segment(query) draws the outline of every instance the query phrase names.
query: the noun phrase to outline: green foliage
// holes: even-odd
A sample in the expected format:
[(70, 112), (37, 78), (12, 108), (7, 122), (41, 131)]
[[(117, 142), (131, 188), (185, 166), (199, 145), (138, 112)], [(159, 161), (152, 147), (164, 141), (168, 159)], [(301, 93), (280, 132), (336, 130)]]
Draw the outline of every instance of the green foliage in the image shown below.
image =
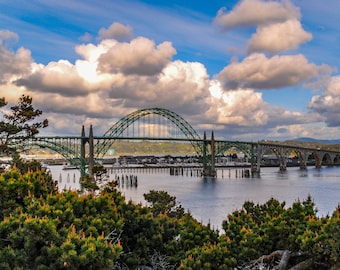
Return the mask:
[(176, 217), (181, 218), (184, 214), (184, 210), (182, 206), (178, 204), (175, 197), (168, 194), (167, 192), (163, 191), (158, 191), (152, 190), (148, 192), (150, 193), (144, 194), (145, 201), (146, 200), (149, 204), (150, 202), (152, 212), (155, 216), (161, 214), (165, 214), (172, 217)]
[(11, 166), (16, 168), (17, 169), (22, 173), (20, 174), (24, 174), (27, 172), (36, 170), (34, 171), (37, 171), (42, 170), (42, 166), (41, 163), (35, 160), (32, 160), (26, 161), (21, 158), (19, 153), (17, 150), (12, 156)]
[(80, 179), (81, 188), (89, 192), (94, 192), (100, 189), (101, 184), (106, 180), (107, 169), (102, 165), (97, 165), (93, 167), (93, 177), (87, 174), (83, 176)]
[[(48, 126), (48, 120), (46, 119), (40, 122), (31, 122), (37, 117), (41, 116), (42, 111), (34, 108), (32, 104), (32, 98), (29, 96), (22, 95), (19, 99), (18, 103), (10, 108), (11, 112), (9, 113), (5, 113), (1, 122), (0, 120), (0, 154), (9, 154), (13, 153), (13, 146), (10, 145), (14, 141), (18, 142), (19, 141), (23, 141), (33, 137), (34, 136), (39, 133), (39, 129), (44, 128)], [(0, 108), (7, 105), (5, 98), (0, 98)]]
[(199, 223), (176, 202), (176, 198), (162, 191), (152, 191), (145, 195), (151, 207), (147, 207), (127, 201), (111, 182), (96, 193), (81, 194), (73, 191), (58, 192), (54, 182), (48, 173), (39, 169), (22, 171), (14, 167), (11, 171), (0, 174), (0, 214), (0, 269), (113, 269), (121, 267), (133, 269), (140, 265), (144, 265), (157, 269), (232, 269), (276, 250), (288, 250), (304, 254), (303, 258), (295, 258), (290, 266), (307, 258), (313, 258), (318, 266), (328, 269), (339, 269), (339, 241), (340, 207), (331, 216), (317, 217), (313, 202), (310, 197), (301, 202), (297, 201), (290, 207), (285, 207), (285, 203), (272, 199), (263, 204), (255, 204), (251, 202), (245, 202), (242, 209), (234, 212), (223, 222), (223, 233), (213, 230), (208, 226)]
[(83, 189), (89, 192), (96, 192), (94, 191), (99, 190), (99, 187), (96, 182), (94, 178), (87, 174), (80, 178), (80, 182), (82, 189)]
[(306, 229), (301, 237), (301, 245), (302, 249), (316, 257), (318, 257), (323, 263), (332, 265), (334, 267), (331, 269), (340, 269), (340, 207), (339, 205), (330, 218), (326, 217), (326, 218), (317, 219), (312, 217), (308, 221)]
[(309, 197), (303, 202), (298, 201), (288, 208), (284, 208), (284, 203), (280, 203), (273, 198), (263, 205), (256, 205), (251, 202), (245, 202), (242, 210), (233, 212), (223, 223), (223, 227), (228, 238), (227, 246), (231, 252), (231, 256), (237, 259), (237, 264), (258, 258), (264, 254), (269, 254), (276, 250), (288, 250), (292, 252), (304, 252), (310, 257), (319, 259), (319, 263), (327, 263), (331, 257), (332, 249), (330, 244), (322, 246), (319, 237), (329, 239), (330, 234), (328, 236), (323, 233), (327, 218), (317, 218), (313, 200)]
[(120, 203), (125, 200), (116, 192), (105, 191), (100, 196), (88, 195), (80, 196), (77, 192), (67, 191), (60, 193), (52, 186), (47, 184), (50, 179), (50, 175), (43, 171), (28, 172), (23, 175), (17, 170), (14, 169), (0, 176), (0, 186), (2, 195), (0, 209), (3, 218), (0, 224), (0, 269), (14, 269), (19, 266), (25, 269), (74, 269), (84, 268), (89, 269), (104, 269), (113, 268), (122, 251), (119, 237), (112, 232), (121, 232), (123, 226), (121, 217), (117, 210), (116, 202)]
[(230, 257), (230, 253), (227, 247), (219, 243), (212, 243), (208, 242), (198, 247), (194, 248), (187, 252), (187, 257), (183, 260), (181, 264), (178, 268), (179, 270), (190, 269), (197, 269), (216, 270), (229, 269), (231, 265), (235, 264), (235, 259)]
[(107, 169), (102, 165), (97, 165), (93, 167), (93, 174), (94, 174), (96, 178), (97, 179), (95, 180), (100, 182), (104, 180), (107, 173)]
[(23, 175), (16, 169), (13, 169), (9, 171), (0, 175), (0, 188), (1, 192), (0, 201), (0, 217), (1, 219), (10, 214), (17, 209), (22, 209), (25, 205), (25, 198), (28, 196), (45, 197), (49, 194), (55, 194), (57, 191), (56, 183), (52, 179), (51, 175), (50, 175), (45, 172), (40, 170), (27, 172), (27, 173)]

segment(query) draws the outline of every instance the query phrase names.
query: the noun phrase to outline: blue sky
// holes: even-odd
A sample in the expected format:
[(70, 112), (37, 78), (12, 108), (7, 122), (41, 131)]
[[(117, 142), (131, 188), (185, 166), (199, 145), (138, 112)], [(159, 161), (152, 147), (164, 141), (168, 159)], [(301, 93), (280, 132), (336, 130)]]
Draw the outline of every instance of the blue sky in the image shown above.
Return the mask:
[(52, 134), (66, 134), (75, 133), (73, 126), (93, 124), (100, 135), (107, 130), (112, 122), (135, 110), (148, 107), (165, 107), (181, 115), (199, 131), (214, 129), (219, 138), (249, 140), (267, 139), (280, 140), (301, 137), (312, 137), (322, 139), (339, 139), (340, 92), (339, 61), (340, 30), (337, 22), (340, 8), (340, 2), (335, 0), (321, 1), (274, 1), (254, 0), (232, 1), (151, 1), (112, 0), (90, 1), (12, 1), (3, 0), (0, 5), (0, 94), (13, 102), (23, 93), (31, 95), (36, 105), (43, 110), (51, 124), (45, 132)]

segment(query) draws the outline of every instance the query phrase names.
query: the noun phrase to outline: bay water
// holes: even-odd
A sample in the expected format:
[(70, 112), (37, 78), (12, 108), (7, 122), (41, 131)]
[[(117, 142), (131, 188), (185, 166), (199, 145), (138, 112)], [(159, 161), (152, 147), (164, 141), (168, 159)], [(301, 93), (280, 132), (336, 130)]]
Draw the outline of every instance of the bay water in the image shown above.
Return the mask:
[[(287, 207), (291, 206), (293, 202), (306, 199), (310, 195), (315, 203), (319, 216), (331, 215), (340, 203), (340, 167), (324, 167), (320, 169), (309, 167), (306, 171), (296, 167), (290, 167), (285, 171), (281, 171), (276, 167), (266, 167), (261, 169), (259, 176), (247, 178), (243, 177), (242, 168), (226, 168), (217, 170), (217, 178), (206, 178), (188, 175), (171, 175), (166, 171), (128, 172), (113, 170), (107, 175), (110, 180), (120, 179), (119, 189), (127, 200), (146, 205), (143, 195), (151, 190), (165, 191), (176, 197), (177, 201), (199, 221), (205, 224), (210, 223), (213, 228), (221, 230), (223, 220), (234, 211), (241, 209), (244, 202), (248, 200), (257, 203), (264, 203), (272, 198), (285, 202)], [(62, 170), (62, 166), (48, 166), (60, 189), (78, 189), (80, 172), (76, 170)], [(138, 182), (131, 185), (129, 180), (123, 185), (121, 179), (127, 177), (132, 178)]]

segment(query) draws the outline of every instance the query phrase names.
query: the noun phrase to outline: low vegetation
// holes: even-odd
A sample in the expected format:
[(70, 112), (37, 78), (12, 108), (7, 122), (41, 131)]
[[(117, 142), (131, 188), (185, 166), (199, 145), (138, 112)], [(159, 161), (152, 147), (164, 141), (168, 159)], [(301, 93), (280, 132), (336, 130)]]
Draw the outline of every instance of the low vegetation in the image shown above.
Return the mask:
[(0, 269), (137, 269), (142, 266), (146, 269), (326, 269), (340, 269), (340, 208), (336, 208), (332, 216), (318, 217), (311, 197), (295, 203), (287, 208), (284, 203), (273, 199), (261, 205), (245, 202), (243, 208), (228, 215), (223, 223), (223, 232), (216, 231), (209, 226), (201, 224), (180, 206), (175, 198), (163, 191), (151, 191), (145, 195), (148, 206), (127, 202), (120, 192), (115, 188), (114, 183), (109, 183), (97, 194), (88, 192), (84, 194), (68, 190), (58, 191), (55, 183), (49, 174), (39, 167), (33, 169), (31, 164), (27, 164), (19, 159), (21, 170), (14, 163), (12, 168), (0, 175), (0, 257)]

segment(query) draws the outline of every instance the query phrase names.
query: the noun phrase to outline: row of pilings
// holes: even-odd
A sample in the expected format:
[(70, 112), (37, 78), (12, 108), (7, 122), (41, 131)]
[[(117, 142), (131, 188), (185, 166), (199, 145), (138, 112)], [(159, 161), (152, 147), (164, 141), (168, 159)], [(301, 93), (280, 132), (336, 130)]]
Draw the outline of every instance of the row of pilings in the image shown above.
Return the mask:
[[(123, 188), (126, 187), (137, 187), (138, 185), (138, 177), (139, 176), (130, 174), (131, 175), (125, 174), (117, 175), (119, 174), (117, 174), (112, 177), (110, 174), (107, 174), (105, 178), (104, 177), (104, 182), (111, 181), (112, 181), (117, 185), (115, 186)], [(62, 174), (60, 173), (58, 181), (60, 187), (63, 183), (64, 185), (66, 190), (68, 186), (74, 186), (78, 184), (79, 184), (79, 179), (77, 179), (76, 175), (74, 172), (72, 177), (68, 172), (66, 176), (66, 182), (63, 178)]]
[[(172, 176), (195, 177), (202, 177), (202, 169), (198, 167), (135, 167), (116, 167), (112, 168), (107, 169), (106, 179), (109, 181), (114, 181), (118, 188), (131, 187), (138, 187), (138, 174), (153, 174), (166, 173)], [(249, 168), (238, 168), (234, 167), (232, 168), (219, 168), (217, 171), (217, 178), (249, 178), (251, 175)], [(74, 172), (73, 175), (67, 172), (66, 180), (60, 172), (58, 183), (59, 181), (59, 185), (64, 184), (65, 186), (69, 186), (73, 184), (79, 184), (79, 180)]]
[(133, 187), (137, 188), (138, 186), (138, 179), (137, 175), (126, 175), (122, 174), (121, 176), (117, 175), (114, 177), (114, 181), (117, 187), (120, 188), (129, 187)]
[[(72, 178), (72, 182), (71, 179), (71, 177), (69, 173), (68, 173), (66, 177), (66, 183), (72, 183), (70, 182), (77, 183), (77, 181), (80, 181), (76, 179), (76, 174), (74, 173)], [(58, 181), (60, 182), (58, 183), (63, 183), (63, 177), (61, 173), (60, 173)]]
[[(108, 168), (108, 173), (111, 174), (116, 174), (116, 175), (121, 173), (125, 174), (127, 173), (138, 174), (140, 173), (145, 174), (149, 173), (150, 174), (165, 173), (174, 176), (198, 177), (203, 177), (203, 171), (201, 167), (193, 167), (114, 167)], [(227, 167), (217, 168), (217, 177), (222, 178), (246, 178), (251, 177), (251, 171), (249, 168)]]

